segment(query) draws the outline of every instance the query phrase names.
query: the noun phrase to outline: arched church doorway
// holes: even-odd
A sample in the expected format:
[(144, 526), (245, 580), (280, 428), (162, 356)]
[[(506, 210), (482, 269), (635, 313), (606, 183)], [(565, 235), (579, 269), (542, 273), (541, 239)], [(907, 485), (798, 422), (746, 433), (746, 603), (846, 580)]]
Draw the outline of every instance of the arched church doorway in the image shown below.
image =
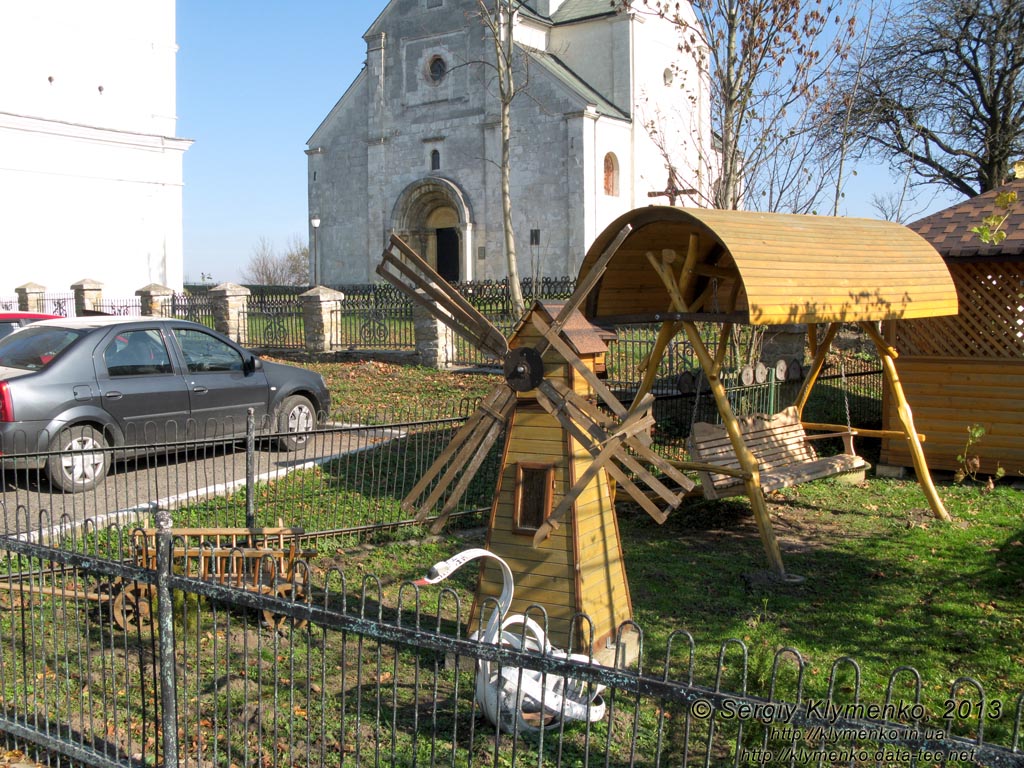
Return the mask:
[(444, 207), (434, 210), (426, 220), (429, 242), (427, 253), (428, 262), (432, 264), (442, 278), (450, 282), (456, 282), (462, 279), (460, 264), (460, 242), (457, 213), (451, 207)]
[(472, 242), (472, 215), (462, 191), (450, 180), (430, 176), (412, 184), (399, 195), (392, 212), (392, 231), (420, 253), (428, 263), (436, 269), (441, 277), (450, 282), (473, 280), (472, 260), (468, 257)]

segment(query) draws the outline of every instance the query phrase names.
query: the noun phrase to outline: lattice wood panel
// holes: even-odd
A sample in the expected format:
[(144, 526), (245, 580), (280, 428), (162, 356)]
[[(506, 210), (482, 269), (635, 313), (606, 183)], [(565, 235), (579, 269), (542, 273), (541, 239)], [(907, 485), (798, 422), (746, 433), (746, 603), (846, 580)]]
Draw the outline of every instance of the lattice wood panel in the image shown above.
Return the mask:
[(1020, 263), (1002, 262), (974, 262), (949, 265), (957, 290), (960, 310), (958, 315), (905, 321), (896, 323), (896, 346), (902, 355), (917, 356), (1024, 359), (1024, 268)]

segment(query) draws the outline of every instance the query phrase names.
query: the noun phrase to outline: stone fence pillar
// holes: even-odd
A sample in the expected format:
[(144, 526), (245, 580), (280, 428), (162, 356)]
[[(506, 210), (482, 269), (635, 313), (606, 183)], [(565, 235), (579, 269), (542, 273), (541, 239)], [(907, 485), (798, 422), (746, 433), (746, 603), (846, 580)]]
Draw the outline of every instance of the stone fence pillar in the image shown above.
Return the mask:
[(45, 294), (45, 286), (33, 283), (28, 283), (15, 289), (18, 299), (18, 309), (22, 312), (32, 312), (43, 313), (46, 311), (44, 294)]
[(165, 308), (165, 304), (170, 304), (169, 300), (173, 297), (174, 291), (168, 287), (157, 284), (150, 284), (136, 291), (135, 295), (140, 296), (141, 314), (145, 316), (162, 317), (171, 317), (170, 307)]
[(339, 302), (345, 298), (343, 293), (321, 286), (317, 286), (300, 295), (304, 328), (305, 348), (307, 352), (314, 353), (329, 351), (332, 346), (332, 340), (335, 336), (335, 327), (338, 321)]
[(74, 296), (75, 316), (83, 316), (92, 311), (97, 310), (102, 300), (103, 284), (99, 282), (88, 279), (84, 279), (71, 285)]
[(211, 288), (208, 293), (211, 299), (215, 326), (215, 330), (235, 340), (240, 344), (244, 345), (248, 344), (247, 311), (248, 299), (252, 292), (243, 286), (231, 283), (221, 283)]
[[(412, 309), (417, 356), (421, 365), (437, 368), (444, 368), (454, 357), (454, 335), (443, 322), (437, 319), (418, 303), (414, 301)], [(418, 291), (421, 295), (425, 295), (422, 291)]]

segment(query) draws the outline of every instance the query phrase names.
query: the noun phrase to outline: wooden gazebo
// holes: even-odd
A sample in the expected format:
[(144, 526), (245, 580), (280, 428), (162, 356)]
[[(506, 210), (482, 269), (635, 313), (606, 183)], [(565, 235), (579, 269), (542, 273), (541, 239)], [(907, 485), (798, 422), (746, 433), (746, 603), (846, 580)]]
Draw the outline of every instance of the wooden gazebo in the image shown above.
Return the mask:
[[(734, 415), (720, 377), (727, 342), (735, 324), (771, 325), (789, 323), (807, 324), (813, 362), (794, 406), (800, 415), (841, 323), (859, 323), (878, 348), (893, 398), (896, 425), (890, 429), (859, 433), (898, 439), (910, 456), (923, 489), (936, 516), (948, 517), (931, 481), (921, 443), (895, 367), (896, 349), (878, 330), (878, 322), (955, 315), (958, 299), (948, 270), (935, 249), (916, 233), (894, 223), (872, 220), (649, 206), (629, 212), (611, 224), (594, 242), (581, 267), (579, 283), (595, 282), (580, 307), (588, 320), (601, 327), (641, 323), (659, 324), (661, 330), (636, 399), (640, 400), (653, 386), (659, 361), (672, 337), (684, 331), (698, 356), (726, 430), (738, 468), (729, 472), (741, 479), (753, 509), (770, 564), (777, 573), (785, 574), (762, 492), (762, 468), (744, 436), (744, 426)], [(711, 322), (722, 326), (717, 351), (704, 344), (696, 324)], [(816, 428), (846, 430), (847, 426), (807, 425)], [(828, 325), (819, 343), (818, 325)], [(707, 470), (697, 462), (686, 468)], [(622, 244), (608, 257), (618, 238)]]
[[(1024, 178), (943, 210), (909, 225), (935, 248), (944, 259), (959, 295), (959, 315), (894, 323), (890, 337), (903, 353), (896, 364), (905, 392), (914, 404), (915, 423), (929, 437), (924, 448), (930, 466), (951, 470), (960, 469), (959, 455), (964, 455), (968, 427), (978, 423), (986, 433), (969, 452), (980, 459), (979, 472), (992, 475), (1000, 465), (1008, 475), (1024, 475)], [(971, 229), (992, 213), (1008, 213), (995, 207), (995, 197), (1001, 191), (1016, 191), (1020, 201), (1011, 207), (1002, 228), (1007, 237), (999, 244), (985, 244)], [(882, 447), (881, 461), (896, 466), (909, 466), (911, 457), (901, 440), (885, 440)], [(888, 427), (897, 419), (895, 394), (887, 390), (882, 415)]]

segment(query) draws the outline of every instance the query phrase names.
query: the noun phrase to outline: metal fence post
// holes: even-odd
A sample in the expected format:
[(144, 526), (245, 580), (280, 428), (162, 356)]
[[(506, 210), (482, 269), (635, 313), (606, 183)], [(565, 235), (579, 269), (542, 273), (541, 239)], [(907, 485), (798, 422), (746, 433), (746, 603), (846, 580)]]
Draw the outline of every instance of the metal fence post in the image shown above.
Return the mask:
[(246, 478), (245, 497), (245, 515), (246, 527), (251, 528), (255, 527), (255, 500), (254, 495), (255, 473), (255, 427), (254, 408), (247, 409), (245, 449), (246, 456), (245, 463)]
[(157, 614), (159, 634), (160, 682), (163, 766), (178, 766), (177, 716), (176, 701), (176, 665), (172, 594), (170, 586), (172, 551), (171, 516), (169, 510), (159, 510), (156, 515), (157, 527)]

